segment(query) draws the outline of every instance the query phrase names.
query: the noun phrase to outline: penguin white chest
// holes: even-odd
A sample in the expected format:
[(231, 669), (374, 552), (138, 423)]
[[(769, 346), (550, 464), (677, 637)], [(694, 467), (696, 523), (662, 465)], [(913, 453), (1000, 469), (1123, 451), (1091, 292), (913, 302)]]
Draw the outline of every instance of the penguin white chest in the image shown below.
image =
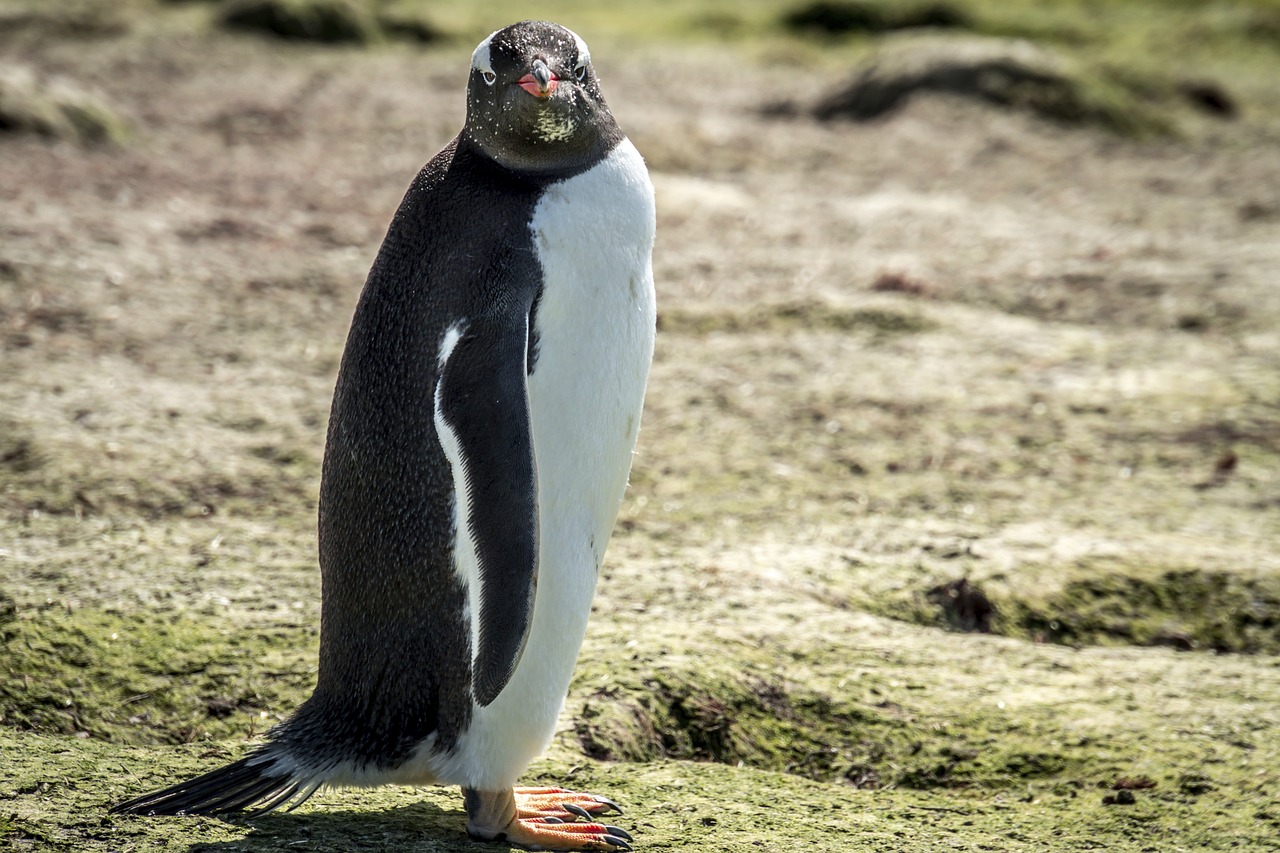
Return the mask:
[(535, 312), (536, 362), (528, 383), (537, 471), (542, 540), (540, 585), (565, 570), (560, 566), (591, 567), (590, 576), (578, 578), (556, 606), (561, 615), (566, 604), (588, 611), (598, 569), (623, 496), (639, 426), (643, 397), (654, 346), (655, 306), (651, 266), (654, 220), (652, 189), (640, 155), (626, 139), (604, 161), (586, 173), (547, 188), (530, 222), (545, 284)]
[(640, 412), (653, 354), (655, 311), (651, 259), (654, 231), (653, 190), (638, 151), (625, 140), (603, 162), (587, 172), (547, 188), (530, 223), (543, 274), (543, 290), (535, 312), (536, 362), (528, 383), (543, 539), (541, 570), (545, 574), (584, 545), (591, 568), (590, 582), (580, 594), (589, 604), (595, 576), (621, 502), (640, 424)]
[(471, 724), (451, 755), (437, 757), (436, 778), (487, 791), (509, 786), (551, 741), (585, 631), (598, 571), (622, 501), (639, 428), (643, 398), (653, 351), (656, 313), (651, 262), (655, 225), (653, 191), (641, 156), (625, 139), (604, 160), (586, 172), (546, 188), (529, 223), (544, 282), (534, 315), (536, 353), (528, 388), (539, 511), (539, 563), (532, 620), (524, 651), (506, 687), (489, 706), (473, 704)]

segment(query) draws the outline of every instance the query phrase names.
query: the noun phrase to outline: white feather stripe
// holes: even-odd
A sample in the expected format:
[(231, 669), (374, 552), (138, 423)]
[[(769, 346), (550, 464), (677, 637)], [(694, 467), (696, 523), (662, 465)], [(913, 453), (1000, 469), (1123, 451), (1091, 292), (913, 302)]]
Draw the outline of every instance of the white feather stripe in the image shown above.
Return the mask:
[(462, 619), (470, 628), (470, 648), (473, 661), (479, 646), (478, 598), (480, 587), (478, 558), (470, 527), (471, 503), (471, 492), (461, 444), (455, 431), (444, 416), (441, 394), (448, 361), (465, 330), (465, 322), (457, 322), (448, 328), (442, 338), (437, 357), (438, 370), (436, 387), (433, 396), (433, 420), (438, 439), (450, 468), (453, 483), (452, 526), (454, 543), (453, 562), (455, 573), (466, 588), (466, 610)]
[(588, 47), (584, 40), (574, 31), (566, 29), (575, 41), (576, 47), (578, 54), (578, 66), (584, 66), (590, 63), (590, 52)]

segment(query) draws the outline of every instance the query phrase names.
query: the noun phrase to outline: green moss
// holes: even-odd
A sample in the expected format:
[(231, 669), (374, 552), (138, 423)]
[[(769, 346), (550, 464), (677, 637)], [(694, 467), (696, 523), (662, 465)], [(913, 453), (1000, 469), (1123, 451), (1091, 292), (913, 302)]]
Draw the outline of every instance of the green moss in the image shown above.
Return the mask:
[(1008, 633), (1047, 641), (1069, 643), (1123, 643), (1141, 645), (1165, 645), (1183, 649), (1207, 649), (1217, 651), (1280, 654), (1280, 579), (1273, 577), (1253, 577), (1237, 573), (1196, 569), (1169, 569), (1144, 577), (1124, 568), (1091, 564), (1084, 577), (1072, 580), (1040, 600), (1005, 601), (1002, 606), (1003, 617), (998, 621)]
[[(1107, 645), (1165, 646), (1185, 651), (1195, 650), (1280, 655), (1280, 582), (1275, 576), (1196, 568), (1156, 568), (1116, 561), (1090, 561), (1080, 565), (1026, 568), (1028, 578), (1044, 577), (1042, 587), (1029, 580), (1012, 582), (1001, 574), (978, 584), (964, 580), (961, 593), (992, 608), (983, 624), (991, 632), (1030, 640), (1071, 645)], [(962, 619), (964, 607), (973, 608), (973, 601), (957, 603), (941, 594), (963, 582), (955, 581), (946, 585), (873, 598), (872, 609), (917, 623), (961, 630), (975, 630), (975, 621)]]
[(128, 615), (97, 610), (68, 611), (62, 606), (18, 610), (4, 630), (4, 657), (0, 665), (0, 725), (27, 731), (85, 736), (127, 743), (172, 743), (250, 735), (265, 730), (304, 698), (314, 680), (315, 632), (300, 626), (250, 629), (218, 628), (216, 621), (166, 613), (133, 612)]
[[(568, 707), (570, 726), (547, 758), (534, 764), (526, 780), (606, 794), (625, 805), (621, 822), (649, 849), (754, 851), (839, 842), (843, 850), (927, 851), (963, 843), (1014, 850), (1082, 850), (1103, 842), (1112, 850), (1137, 851), (1175, 843), (1211, 851), (1262, 844), (1275, 828), (1274, 770), (1265, 767), (1280, 745), (1264, 719), (1247, 728), (1244, 700), (1272, 695), (1274, 677), (1224, 690), (1233, 673), (1206, 676), (1182, 664), (1091, 675), (1094, 709), (1061, 689), (1089, 668), (1045, 647), (985, 644), (981, 688), (966, 687), (956, 642), (889, 640), (865, 629), (860, 641), (824, 632), (822, 621), (762, 644), (724, 641), (699, 630), (689, 637), (629, 632), (625, 618), (592, 633)], [(205, 769), (240, 752), (240, 744), (122, 746), (99, 739), (58, 737), (0, 729), (8, 770), (0, 785), (0, 839), (67, 851), (198, 844), (205, 850), (289, 850), (301, 842), (326, 849), (388, 848), (455, 853), (470, 850), (456, 792), (432, 788), (324, 791), (297, 813), (246, 820), (107, 818), (106, 803)], [(1132, 703), (1150, 688), (1187, 699), (1188, 676), (1217, 695), (1212, 726), (1192, 741), (1174, 734), (1209, 720), (1200, 713)], [(170, 640), (179, 657), (161, 664), (157, 648), (146, 668), (184, 673), (201, 662), (183, 656), (192, 642), (217, 645), (211, 622), (191, 618)], [(1136, 792), (1132, 811), (1119, 813), (1101, 801), (1121, 776), (1149, 778), (1156, 787)], [(1016, 692), (1022, 685), (1049, 692), (1043, 704), (1016, 702), (1001, 710), (986, 700), (987, 690)], [(71, 645), (91, 647), (97, 618), (82, 617), (81, 634), (62, 628)], [(617, 721), (641, 710), (653, 725), (640, 734)], [(634, 756), (583, 757), (583, 734), (593, 750), (626, 749)], [(63, 651), (53, 656), (71, 670), (84, 666), (85, 656)], [(1102, 741), (1079, 727), (1084, 721), (1104, 724)], [(974, 699), (963, 708), (949, 697), (948, 688)], [(622, 658), (614, 652), (628, 636), (635, 641)], [(68, 645), (45, 631), (45, 643)]]
[(1050, 750), (1017, 735), (1021, 725), (1004, 715), (949, 712), (945, 721), (908, 712), (888, 695), (898, 692), (879, 677), (863, 672), (854, 691), (839, 687), (840, 678), (827, 679), (845, 667), (857, 668), (866, 661), (842, 659), (840, 651), (813, 649), (814, 658), (801, 665), (807, 674), (803, 682), (787, 678), (791, 667), (743, 646), (720, 647), (717, 655), (696, 646), (686, 651), (634, 652), (628, 664), (583, 661), (570, 702), (577, 744), (587, 756), (603, 760), (635, 762), (675, 759), (753, 767), (856, 788), (1004, 788), (1025, 785), (1030, 780), (1078, 778), (1092, 764), (1087, 750)]
[[(611, 667), (607, 684), (588, 693), (576, 715), (575, 733), (582, 750), (591, 757), (610, 760), (642, 761), (669, 758), (747, 765), (828, 780), (842, 777), (852, 766), (841, 752), (841, 731), (867, 737), (874, 731), (902, 728), (875, 710), (786, 683), (776, 668), (724, 658), (709, 660), (699, 655), (665, 655), (635, 660), (622, 673)], [(586, 666), (579, 674), (579, 682), (590, 683), (601, 671)]]
[[(567, 726), (548, 758), (531, 767), (528, 782), (563, 784), (612, 796), (628, 808), (622, 822), (655, 849), (755, 851), (763, 844), (825, 843), (837, 832), (851, 850), (930, 850), (958, 836), (983, 845), (1016, 835), (1028, 849), (1078, 849), (1056, 832), (1070, 823), (1079, 837), (1124, 851), (1172, 839), (1209, 851), (1258, 842), (1274, 826), (1256, 815), (1276, 807), (1266, 767), (1280, 745), (1272, 727), (1250, 709), (1274, 694), (1274, 676), (1245, 681), (1239, 665), (1201, 667), (1194, 655), (1144, 662), (1141, 652), (1084, 661), (1052, 647), (920, 632), (886, 634), (869, 621), (832, 620), (789, 599), (738, 611), (743, 624), (730, 631), (727, 614), (701, 607), (718, 628), (693, 628), (655, 613), (636, 626), (607, 589), (566, 708)], [(305, 693), (310, 679), (288, 669), (313, 660), (315, 645), (302, 630), (244, 631), (211, 614), (156, 615), (53, 609), (19, 612), (7, 640), (0, 743), (11, 769), (0, 783), (1, 838), (59, 849), (117, 849), (123, 845), (204, 844), (206, 849), (286, 850), (300, 841), (334, 850), (375, 845), (438, 851), (468, 850), (456, 793), (434, 789), (326, 790), (297, 814), (248, 820), (106, 818), (105, 804), (236, 757), (257, 709), (289, 710)], [(1101, 798), (1120, 776), (1151, 778), (1157, 787), (1137, 792), (1132, 815), (1114, 814)], [(1215, 692), (1214, 709), (1185, 710), (1149, 701), (1156, 694), (1186, 703), (1201, 689)], [(210, 695), (244, 703), (225, 719)], [(1231, 807), (1241, 796), (1253, 797), (1254, 810)], [(169, 745), (195, 736), (204, 742), (197, 748)], [(1187, 727), (1204, 732), (1192, 740), (1176, 736)], [(612, 583), (635, 590), (629, 574)], [(729, 592), (729, 603), (751, 591)]]

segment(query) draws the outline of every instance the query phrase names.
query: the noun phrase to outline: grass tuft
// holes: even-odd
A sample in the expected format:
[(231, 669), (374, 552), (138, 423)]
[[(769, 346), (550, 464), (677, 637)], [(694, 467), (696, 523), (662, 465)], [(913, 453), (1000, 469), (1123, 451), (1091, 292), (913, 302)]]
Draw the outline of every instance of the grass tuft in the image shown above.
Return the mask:
[(23, 66), (0, 67), (0, 133), (23, 133), (84, 144), (123, 144), (130, 135), (129, 125), (123, 117), (102, 98), (65, 79), (43, 79), (34, 70)]

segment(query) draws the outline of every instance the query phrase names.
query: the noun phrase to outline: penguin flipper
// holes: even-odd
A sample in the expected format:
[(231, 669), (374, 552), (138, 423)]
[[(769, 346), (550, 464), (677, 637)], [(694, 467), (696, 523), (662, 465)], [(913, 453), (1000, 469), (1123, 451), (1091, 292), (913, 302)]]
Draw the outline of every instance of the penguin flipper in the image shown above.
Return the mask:
[(287, 811), (295, 808), (311, 796), (320, 785), (306, 783), (294, 775), (273, 773), (275, 762), (264, 752), (256, 751), (242, 759), (192, 779), (112, 806), (108, 812), (114, 814), (165, 815), (209, 815), (245, 811), (257, 814), (270, 812), (290, 802)]
[(474, 574), (465, 572), (479, 588), (473, 600), (477, 602), (478, 644), (473, 650), (472, 688), (475, 699), (482, 707), (491, 703), (506, 686), (522, 654), (531, 624), (538, 565), (538, 512), (536, 473), (527, 386), (527, 374), (532, 298), (528, 303), (496, 310), (451, 329), (441, 349), (441, 373), (435, 396), (437, 429), (453, 468), (458, 514), (455, 559), (467, 559), (461, 537), (468, 536), (475, 563)]

